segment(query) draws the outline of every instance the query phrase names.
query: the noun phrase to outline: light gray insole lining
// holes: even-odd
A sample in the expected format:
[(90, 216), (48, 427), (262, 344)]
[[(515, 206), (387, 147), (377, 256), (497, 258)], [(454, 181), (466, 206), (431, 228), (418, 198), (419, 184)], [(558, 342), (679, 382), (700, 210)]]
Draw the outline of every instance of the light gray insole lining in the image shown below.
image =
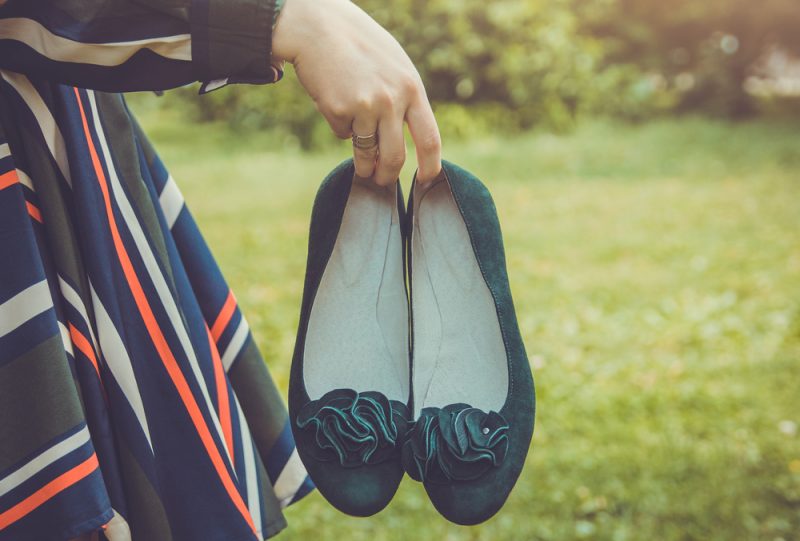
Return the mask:
[(402, 241), (396, 199), (396, 187), (379, 187), (372, 182), (355, 178), (344, 212), (342, 223), (332, 254), (325, 270), (311, 310), (305, 343), (303, 376), (310, 399), (317, 399), (332, 389), (351, 388), (359, 392), (377, 391), (392, 399), (407, 403), (409, 395), (408, 307), (403, 274)]
[(464, 221), (456, 205), (447, 182), (441, 179), (426, 190), (415, 189), (411, 264), (413, 324), (414, 328), (413, 379), (415, 419), (423, 407), (441, 407), (455, 403), (465, 403), (485, 411), (499, 411), (505, 402), (508, 389), (508, 373), (506, 353), (494, 302), (477, 262)]

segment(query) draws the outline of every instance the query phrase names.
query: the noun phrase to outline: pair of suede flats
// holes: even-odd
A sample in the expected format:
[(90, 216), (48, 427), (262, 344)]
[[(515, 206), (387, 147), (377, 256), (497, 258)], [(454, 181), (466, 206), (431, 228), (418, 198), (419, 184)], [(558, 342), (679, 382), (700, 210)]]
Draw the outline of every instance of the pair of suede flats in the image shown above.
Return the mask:
[(486, 187), (472, 174), (446, 161), (438, 178), (423, 186), (414, 181), (406, 210), (399, 184), (384, 188), (355, 175), (352, 159), (336, 167), (322, 183), (313, 206), (304, 294), (289, 384), (289, 414), (299, 456), (322, 495), (338, 510), (354, 516), (371, 516), (390, 503), (405, 473), (423, 484), (433, 505), (447, 520), (468, 526), (488, 519), (502, 507), (522, 470), (533, 433), (535, 402), (533, 381), (516, 318), (508, 282), (502, 238), (494, 204)]

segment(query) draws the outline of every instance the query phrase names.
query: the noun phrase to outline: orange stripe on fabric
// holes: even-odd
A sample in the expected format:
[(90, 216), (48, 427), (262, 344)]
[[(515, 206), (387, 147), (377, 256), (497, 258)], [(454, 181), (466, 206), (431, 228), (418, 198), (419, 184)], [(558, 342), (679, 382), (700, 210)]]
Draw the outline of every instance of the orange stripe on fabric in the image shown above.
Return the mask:
[(100, 374), (98, 362), (93, 348), (86, 337), (75, 327), (70, 322), (69, 327), (70, 335), (73, 343), (90, 361), (95, 368), (98, 378), (100, 378)]
[(230, 289), (228, 296), (218, 316), (211, 329), (211, 334), (215, 342), (219, 341), (221, 335), (224, 331), (233, 316), (236, 306), (236, 301), (232, 291)]
[(158, 324), (121, 238), (112, 209), (107, 181), (91, 136), (86, 115), (81, 101), (79, 89), (74, 88), (90, 155), (103, 197), (111, 234), (120, 263), (138, 309), (153, 343), (170, 378), (174, 384), (207, 453), (224, 487), (232, 501), (254, 533), (256, 530), (249, 512), (231, 477), (215, 444), (192, 392)]
[(98, 468), (98, 460), (95, 453), (85, 461), (57, 477), (23, 500), (0, 515), (0, 531), (22, 518), (58, 494), (86, 477)]
[(234, 462), (234, 458), (233, 437), (230, 401), (224, 369), (220, 359), (219, 352), (210, 332), (206, 326), (209, 342), (209, 347), (211, 351), (218, 401), (218, 417), (219, 415), (222, 430), (231, 459), (232, 465)]
[(0, 190), (4, 189), (17, 183), (18, 183), (18, 176), (15, 169), (7, 172), (0, 175)]
[(26, 201), (26, 204), (29, 215), (40, 223), (44, 223), (43, 222), (40, 210), (36, 206), (31, 203)]

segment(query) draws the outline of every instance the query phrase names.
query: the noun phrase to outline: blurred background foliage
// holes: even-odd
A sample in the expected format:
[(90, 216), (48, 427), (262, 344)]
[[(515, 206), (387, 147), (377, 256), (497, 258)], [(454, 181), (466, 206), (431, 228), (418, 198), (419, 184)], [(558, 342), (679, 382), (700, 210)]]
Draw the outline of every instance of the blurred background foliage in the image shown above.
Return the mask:
[[(421, 71), (444, 136), (445, 156), (488, 182), (500, 214), (517, 314), (537, 384), (537, 427), (527, 465), (503, 511), (480, 527), (458, 527), (438, 517), (420, 485), (406, 480), (388, 510), (367, 520), (343, 516), (316, 493), (286, 511), (290, 526), (279, 541), (582, 541), (800, 541), (800, 211), (800, 0), (356, 0), (397, 36)], [(159, 99), (149, 92), (129, 96), (130, 103), (173, 174), (242, 307), (279, 388), (286, 393), (303, 286), (309, 214), (320, 179), (351, 152), (350, 141), (337, 141), (289, 69), (284, 80), (267, 88), (236, 84), (199, 97), (196, 85), (171, 91)], [(416, 164), (411, 146), (401, 177), (407, 188)]]
[[(695, 112), (729, 118), (749, 117), (767, 111), (784, 115), (797, 112), (797, 82), (792, 92), (775, 92), (775, 60), (792, 61), (800, 52), (800, 10), (796, 0), (547, 0), (392, 0), (357, 0), (360, 5), (395, 35), (419, 68), (444, 135), (452, 140), (490, 132), (517, 132), (536, 126), (559, 132), (571, 130), (580, 117), (601, 116), (636, 122), (665, 114)], [(311, 149), (334, 143), (328, 128), (287, 67), (287, 77), (268, 92), (245, 84), (199, 97), (194, 86), (171, 91), (154, 107), (177, 108), (196, 121), (225, 121), (238, 130), (273, 130), (282, 143)]]
[[(462, 527), (447, 522), (433, 509), (421, 485), (406, 479), (387, 510), (365, 520), (338, 513), (316, 492), (287, 510), (289, 528), (275, 539), (286, 541), (800, 541), (800, 211), (800, 145), (800, 122), (765, 119), (737, 122), (693, 116), (632, 124), (589, 119), (564, 135), (538, 130), (512, 136), (485, 133), (468, 141), (446, 141), (446, 157), (473, 172), (489, 185), (502, 222), (510, 281), (519, 322), (537, 385), (537, 427), (524, 471), (501, 513), (478, 527)], [(138, 116), (171, 171), (241, 306), (279, 389), (286, 395), (302, 295), (310, 212), (321, 179), (351, 152), (349, 142), (315, 152), (284, 148), (269, 131), (248, 133), (222, 124), (200, 127), (173, 111), (142, 112)], [(406, 194), (416, 163), (411, 154), (400, 176)]]

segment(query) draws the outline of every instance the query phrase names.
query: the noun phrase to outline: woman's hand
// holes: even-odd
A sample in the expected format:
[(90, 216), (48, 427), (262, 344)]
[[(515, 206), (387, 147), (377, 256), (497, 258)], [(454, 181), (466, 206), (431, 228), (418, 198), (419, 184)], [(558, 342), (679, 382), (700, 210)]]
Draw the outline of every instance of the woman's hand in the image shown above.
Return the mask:
[(286, 0), (273, 34), (273, 56), (292, 63), (300, 81), (338, 137), (348, 138), (353, 134), (365, 136), (378, 132), (379, 146), (371, 149), (354, 149), (356, 175), (373, 178), (378, 184), (389, 185), (397, 179), (406, 156), (403, 123), (407, 121), (417, 152), (419, 182), (426, 182), (434, 179), (441, 169), (441, 138), (421, 78), (406, 53), (394, 38), (356, 5), (347, 0)]

